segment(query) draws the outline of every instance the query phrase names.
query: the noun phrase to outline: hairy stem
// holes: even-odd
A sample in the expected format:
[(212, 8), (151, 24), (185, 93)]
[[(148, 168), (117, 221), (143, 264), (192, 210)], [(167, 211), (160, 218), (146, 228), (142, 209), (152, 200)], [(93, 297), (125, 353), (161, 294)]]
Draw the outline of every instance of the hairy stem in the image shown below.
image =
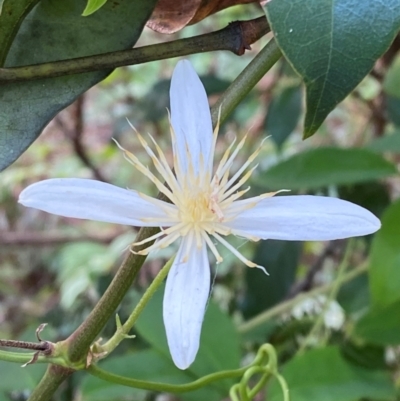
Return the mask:
[(34, 389), (29, 398), (29, 401), (37, 401), (50, 400), (55, 392), (63, 381), (68, 377), (74, 372), (72, 369), (66, 368), (59, 366), (53, 365), (49, 365), (43, 377), (37, 387)]
[(241, 56), (247, 48), (271, 30), (265, 17), (260, 17), (253, 20), (232, 22), (225, 28), (215, 32), (175, 41), (147, 46), (121, 51), (47, 63), (11, 68), (0, 68), (0, 83), (13, 82), (55, 77), (101, 70), (108, 70), (127, 65), (136, 65), (159, 60), (199, 53), (222, 50), (230, 51)]

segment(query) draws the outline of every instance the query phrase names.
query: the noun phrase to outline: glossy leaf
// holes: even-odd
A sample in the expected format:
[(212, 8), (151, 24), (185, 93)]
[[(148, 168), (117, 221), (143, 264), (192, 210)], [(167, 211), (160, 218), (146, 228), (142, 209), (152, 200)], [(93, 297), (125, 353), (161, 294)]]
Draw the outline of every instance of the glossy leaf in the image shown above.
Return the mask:
[(365, 149), (344, 149), (332, 147), (318, 148), (297, 154), (284, 161), (277, 164), (258, 176), (255, 182), (271, 190), (288, 189), (292, 190), (303, 189), (314, 189), (330, 185), (338, 185), (369, 181), (389, 176), (395, 174), (397, 171), (394, 165), (375, 153)]
[(355, 365), (369, 369), (386, 369), (387, 365), (385, 359), (385, 349), (383, 346), (371, 344), (360, 343), (360, 341), (355, 341), (353, 342), (349, 339), (341, 345), (341, 352), (345, 359)]
[[(395, 397), (395, 390), (388, 373), (360, 368), (345, 361), (336, 347), (330, 347), (315, 349), (299, 356), (295, 357), (281, 369), (281, 373), (286, 379), (290, 392), (290, 401), (308, 401), (312, 400), (325, 401), (352, 401), (366, 398), (392, 401)], [(282, 394), (279, 386), (275, 381), (270, 389), (268, 401), (282, 401)]]
[[(137, 40), (155, 4), (155, 0), (146, 0), (109, 2), (89, 18), (82, 18), (82, 0), (72, 0), (65, 2), (42, 0), (28, 15), (21, 26), (6, 61), (8, 67), (25, 65), (108, 52), (130, 48)], [(9, 83), (1, 86), (0, 97), (0, 170), (5, 168), (19, 157), (38, 136), (49, 121), (61, 110), (70, 104), (81, 94), (108, 75), (109, 71), (96, 72), (27, 82)]]
[(301, 0), (297, 1), (287, 0), (270, 0), (264, 7), (276, 39), (284, 55), (305, 82), (306, 88), (306, 103), (307, 109), (304, 127), (304, 137), (306, 138), (314, 134), (327, 116), (361, 81), (372, 68), (375, 62), (388, 48), (400, 28), (400, 4), (398, 0), (377, 1), (373, 0)]
[(389, 190), (385, 184), (378, 182), (367, 182), (341, 186), (339, 189), (339, 194), (340, 198), (357, 204), (371, 211), (376, 216), (380, 217), (384, 211), (390, 204), (391, 202)]
[(0, 66), (3, 66), (6, 57), (14, 37), (17, 32), (20, 25), (29, 12), (40, 0), (26, 0), (20, 1), (8, 0), (4, 0), (3, 4), (0, 0)]
[(337, 300), (345, 312), (350, 315), (355, 313), (356, 317), (360, 310), (364, 310), (368, 309), (370, 302), (370, 296), (368, 278), (367, 274), (364, 274), (342, 285), (338, 294)]
[(394, 60), (387, 72), (384, 79), (383, 86), (385, 93), (393, 97), (400, 98), (400, 56), (397, 56)]
[(375, 236), (373, 241), (370, 259), (369, 274), (371, 295), (372, 307), (375, 309), (381, 309), (388, 306), (394, 302), (400, 300), (400, 200), (398, 199), (387, 209), (382, 218), (382, 227)]
[(396, 127), (400, 127), (400, 98), (387, 95), (386, 98), (386, 107), (388, 118)]
[[(21, 393), (28, 390), (32, 390), (40, 379), (44, 372), (46, 368), (43, 364), (35, 364), (29, 367), (30, 369), (25, 369), (21, 368), (20, 364), (10, 363), (11, 362), (0, 361), (0, 369), (2, 378), (0, 381), (0, 400), (2, 400), (1, 396), (10, 392)], [(8, 396), (5, 400), (9, 400)]]
[(295, 279), (296, 271), (301, 250), (301, 242), (288, 241), (269, 240), (260, 242), (257, 248), (253, 261), (258, 264), (265, 267), (270, 275), (268, 276), (260, 269), (246, 269), (245, 275), (246, 281), (246, 291), (243, 298), (242, 311), (245, 318), (249, 318), (276, 304), (284, 299)]
[[(384, 345), (395, 345), (400, 344), (400, 300), (382, 308), (372, 310), (361, 318), (357, 323), (355, 330), (355, 334), (363, 339), (373, 344)], [(393, 277), (391, 281), (395, 281)]]
[(270, 134), (273, 140), (279, 149), (292, 132), (293, 132), (297, 125), (300, 117), (301, 111), (302, 92), (300, 87), (296, 85), (297, 86), (289, 86), (285, 88), (273, 98), (269, 106), (267, 116), (266, 115), (265, 128), (268, 136)]
[(378, 152), (393, 152), (397, 153), (400, 152), (400, 129), (398, 129), (391, 134), (387, 134), (370, 142), (366, 147), (371, 150)]

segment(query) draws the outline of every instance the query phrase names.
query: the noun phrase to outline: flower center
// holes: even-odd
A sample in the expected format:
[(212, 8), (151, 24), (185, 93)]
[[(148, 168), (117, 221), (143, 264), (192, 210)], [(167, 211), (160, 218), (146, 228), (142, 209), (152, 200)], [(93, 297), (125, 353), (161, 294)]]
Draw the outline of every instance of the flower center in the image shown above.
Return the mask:
[(211, 203), (210, 194), (206, 192), (192, 192), (186, 191), (180, 198), (179, 210), (180, 220), (181, 222), (200, 227), (203, 223), (207, 223), (217, 221), (217, 217), (214, 213), (210, 206)]

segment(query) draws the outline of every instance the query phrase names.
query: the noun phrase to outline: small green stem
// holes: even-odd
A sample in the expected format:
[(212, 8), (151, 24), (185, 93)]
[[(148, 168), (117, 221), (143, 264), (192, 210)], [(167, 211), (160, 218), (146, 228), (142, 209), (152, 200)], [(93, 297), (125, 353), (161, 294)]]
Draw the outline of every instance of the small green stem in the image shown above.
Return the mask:
[(297, 352), (300, 356), (305, 350), (310, 342), (311, 339), (316, 335), (323, 325), (324, 321), (324, 317), (327, 310), (331, 302), (335, 299), (340, 288), (343, 282), (343, 277), (346, 270), (349, 264), (349, 260), (353, 246), (354, 242), (351, 238), (348, 242), (345, 253), (343, 259), (340, 264), (338, 269), (338, 273), (336, 278), (332, 284), (329, 295), (325, 301), (321, 312), (315, 322), (313, 326)]
[(243, 375), (249, 367), (239, 368), (241, 369), (230, 370), (214, 373), (203, 377), (190, 383), (185, 384), (175, 385), (165, 383), (151, 382), (124, 377), (105, 371), (95, 365), (91, 365), (87, 370), (90, 374), (106, 381), (130, 387), (160, 392), (179, 393), (193, 391), (213, 382), (225, 379), (239, 377)]
[(283, 395), (283, 401), (290, 401), (289, 393), (289, 389), (285, 379), (284, 378), (284, 377), (279, 374), (275, 374), (275, 377), (278, 381), (281, 387)]
[[(26, 353), (11, 352), (0, 350), (0, 360), (8, 362), (11, 362), (23, 364), (23, 365), (33, 360), (35, 353), (30, 353), (32, 352)], [(42, 355), (38, 354), (37, 360), (35, 357), (35, 363), (51, 363), (63, 366), (66, 364), (63, 358), (59, 356), (54, 357), (50, 356)]]
[[(252, 330), (273, 318), (291, 310), (294, 306), (305, 299), (329, 292), (335, 285), (335, 283), (329, 283), (306, 293), (300, 294), (294, 298), (281, 303), (249, 320), (238, 327), (238, 331), (243, 334)], [(341, 284), (343, 284), (352, 280), (368, 270), (368, 265), (364, 262), (363, 264), (344, 275)]]
[(23, 353), (11, 352), (0, 350), (0, 360), (10, 362), (12, 362), (24, 364), (31, 360), (33, 358), (34, 354), (35, 353)]
[(164, 266), (157, 275), (152, 282), (141, 298), (138, 304), (129, 317), (123, 325), (118, 327), (114, 335), (103, 345), (98, 347), (98, 350), (100, 353), (105, 352), (109, 354), (118, 346), (121, 341), (125, 339), (130, 331), (143, 310), (154, 294), (162, 283), (166, 277), (171, 267), (175, 257), (172, 257)]
[(273, 66), (278, 61), (282, 54), (275, 40), (276, 39), (271, 39), (266, 45), (254, 58), (232, 83), (212, 108), (212, 116), (213, 126), (217, 124), (219, 108), (221, 107), (221, 121), (225, 120), (232, 112), (236, 107), (250, 91)]

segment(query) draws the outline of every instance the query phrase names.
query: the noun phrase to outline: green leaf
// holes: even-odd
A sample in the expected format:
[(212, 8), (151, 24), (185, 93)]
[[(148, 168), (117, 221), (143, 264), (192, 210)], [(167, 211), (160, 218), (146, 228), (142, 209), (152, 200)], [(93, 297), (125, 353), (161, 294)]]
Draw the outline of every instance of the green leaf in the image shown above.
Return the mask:
[(267, 135), (271, 135), (273, 140), (279, 149), (281, 147), (288, 137), (295, 129), (299, 120), (301, 112), (301, 98), (302, 100), (301, 88), (297, 85), (293, 86), (287, 86), (273, 98), (269, 106), (265, 124), (265, 128), (267, 132)]
[(400, 98), (400, 56), (397, 56), (394, 60), (387, 72), (384, 79), (383, 86), (384, 91), (389, 95), (393, 97)]
[[(294, 358), (281, 369), (281, 373), (286, 380), (289, 388), (291, 401), (355, 401), (363, 398), (385, 400), (393, 400), (395, 396), (395, 390), (388, 373), (360, 368), (352, 365), (344, 360), (337, 348), (331, 346), (310, 351)], [(271, 386), (268, 401), (282, 401), (281, 387), (274, 381)]]
[(379, 182), (367, 182), (341, 186), (339, 189), (339, 194), (340, 198), (351, 202), (361, 206), (372, 212), (374, 214), (379, 217), (383, 214), (384, 210), (391, 204), (391, 197), (387, 185)]
[(304, 137), (306, 138), (314, 134), (326, 117), (358, 84), (372, 68), (376, 60), (387, 50), (400, 28), (400, 2), (396, 0), (377, 1), (373, 0), (270, 0), (264, 7), (276, 39), (284, 55), (298, 73), (304, 80), (306, 87), (306, 103), (307, 109), (304, 128)]
[(377, 309), (373, 309), (359, 320), (355, 328), (355, 334), (359, 336), (373, 344), (382, 345), (391, 345), (400, 344), (400, 300), (382, 308)]
[(356, 365), (362, 367), (369, 369), (386, 369), (387, 365), (385, 359), (385, 347), (378, 345), (360, 343), (359, 338), (358, 341), (352, 342), (350, 338), (341, 345), (341, 352), (344, 358), (351, 363)]
[(396, 127), (400, 127), (400, 98), (387, 95), (386, 98), (386, 109), (388, 118)]
[(398, 129), (391, 134), (387, 134), (368, 143), (366, 147), (371, 150), (378, 152), (396, 152), (394, 153), (400, 152), (400, 130)]
[[(82, 0), (57, 1), (42, 0), (25, 18), (13, 43), (6, 61), (6, 67), (26, 65), (128, 49), (134, 45), (141, 33), (144, 25), (151, 13), (156, 0), (121, 0), (117, 2), (109, 2), (89, 18), (81, 18)], [(55, 78), (43, 79), (29, 82), (9, 83), (1, 86), (0, 97), (0, 170), (5, 168), (18, 158), (39, 135), (48, 122), (61, 110), (70, 104), (81, 94), (108, 75), (110, 70)]]
[(288, 189), (292, 190), (303, 189), (314, 189), (331, 185), (338, 185), (369, 181), (389, 176), (395, 174), (397, 171), (394, 165), (375, 153), (365, 149), (352, 148), (350, 149), (344, 149), (332, 147), (314, 149), (297, 154), (284, 161), (277, 164), (261, 174), (255, 179), (255, 183), (267, 187), (271, 190)]
[(88, 16), (92, 14), (101, 8), (107, 1), (108, 0), (88, 0), (87, 4), (82, 14), (82, 16)]
[(372, 307), (376, 309), (381, 309), (400, 299), (400, 198), (387, 209), (382, 218), (382, 228), (376, 233), (372, 245), (370, 260), (369, 275)]
[(25, 0), (19, 1), (9, 0), (5, 0), (2, 5), (0, 1), (0, 67), (4, 65), (4, 62), (15, 35), (25, 17), (30, 11), (40, 0)]
[(57, 263), (57, 278), (60, 285), (60, 304), (63, 308), (68, 309), (73, 305), (77, 297), (93, 285), (95, 280), (98, 276), (107, 272), (112, 266), (116, 258), (106, 245), (90, 242), (80, 242), (78, 243), (68, 244), (62, 247), (59, 253)]
[(46, 368), (45, 364), (36, 364), (30, 365), (26, 368), (22, 368), (19, 364), (2, 361), (0, 361), (1, 380), (0, 381), (0, 398), (2, 393), (13, 391), (17, 391), (30, 390), (35, 387), (42, 376)]
[(246, 291), (244, 295), (241, 308), (245, 318), (247, 319), (278, 303), (283, 300), (294, 281), (302, 246), (300, 242), (292, 241), (288, 241), (269, 240), (259, 242), (253, 261), (258, 264), (265, 267), (270, 275), (266, 276), (264, 272), (260, 269), (246, 269)]
[[(239, 336), (232, 322), (228, 316), (221, 312), (217, 306), (209, 302), (206, 312), (201, 335), (200, 349), (195, 361), (186, 372), (189, 372), (194, 380), (207, 374), (228, 369), (235, 369), (239, 367), (240, 363), (240, 351)], [(165, 357), (171, 360), (166, 339), (165, 331), (162, 319), (162, 306), (163, 290), (157, 292), (147, 306), (136, 323), (135, 328), (144, 339), (156, 350)], [(219, 393), (220, 398), (227, 396), (232, 381), (223, 381), (209, 386)], [(177, 368), (173, 368), (172, 373), (180, 371)]]

